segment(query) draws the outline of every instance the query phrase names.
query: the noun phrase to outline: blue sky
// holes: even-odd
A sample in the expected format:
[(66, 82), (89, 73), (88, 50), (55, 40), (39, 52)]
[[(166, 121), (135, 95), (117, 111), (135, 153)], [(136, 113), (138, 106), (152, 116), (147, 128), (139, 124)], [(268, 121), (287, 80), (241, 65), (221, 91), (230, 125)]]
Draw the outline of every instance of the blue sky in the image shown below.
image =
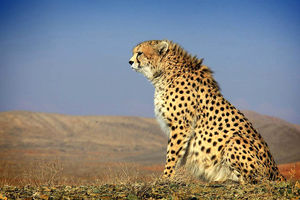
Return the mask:
[(215, 78), (221, 86), (223, 95), (237, 107), (282, 118), (290, 122), (300, 124), (300, 38), (300, 1), (295, 0), (269, 1), (245, 1), (210, 1), (157, 1), (129, 1), (66, 1), (44, 0), (8, 1), (0, 0), (0, 111), (17, 110), (25, 110), (80, 115), (127, 115), (153, 117), (153, 86), (141, 75), (131, 70), (128, 61), (131, 56), (131, 50), (138, 42), (154, 39), (169, 39), (180, 44), (190, 53), (204, 59), (204, 63), (215, 72)]

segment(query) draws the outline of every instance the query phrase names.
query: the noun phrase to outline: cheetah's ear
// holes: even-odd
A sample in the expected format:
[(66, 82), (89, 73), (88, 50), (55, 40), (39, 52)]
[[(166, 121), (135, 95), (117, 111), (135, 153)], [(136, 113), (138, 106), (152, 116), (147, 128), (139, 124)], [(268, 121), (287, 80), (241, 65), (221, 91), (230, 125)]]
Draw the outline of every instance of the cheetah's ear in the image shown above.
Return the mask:
[(169, 45), (166, 41), (160, 41), (162, 42), (158, 43), (156, 47), (159, 54), (161, 55), (166, 53), (168, 49)]

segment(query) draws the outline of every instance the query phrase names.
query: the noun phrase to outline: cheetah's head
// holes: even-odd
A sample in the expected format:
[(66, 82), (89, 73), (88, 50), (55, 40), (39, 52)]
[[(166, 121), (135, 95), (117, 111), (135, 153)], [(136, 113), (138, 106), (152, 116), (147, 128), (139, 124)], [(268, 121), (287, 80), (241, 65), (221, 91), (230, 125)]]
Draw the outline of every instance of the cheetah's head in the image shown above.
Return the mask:
[(133, 55), (130, 60), (129, 63), (134, 70), (141, 73), (145, 76), (151, 81), (160, 76), (162, 72), (162, 68), (161, 63), (162, 59), (166, 54), (168, 51), (169, 46), (169, 42), (165, 40), (152, 40), (150, 41), (146, 41), (139, 44), (133, 49)]

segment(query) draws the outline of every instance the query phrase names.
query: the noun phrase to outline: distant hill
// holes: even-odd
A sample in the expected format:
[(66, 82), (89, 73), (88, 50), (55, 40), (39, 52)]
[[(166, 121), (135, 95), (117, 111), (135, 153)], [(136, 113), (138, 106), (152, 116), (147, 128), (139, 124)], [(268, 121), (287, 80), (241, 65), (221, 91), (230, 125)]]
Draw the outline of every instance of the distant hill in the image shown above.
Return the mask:
[[(22, 161), (40, 159), (53, 159), (104, 162), (134, 162), (144, 164), (164, 164), (167, 141), (167, 137), (163, 134), (155, 120), (151, 118), (131, 117), (109, 116), (73, 116), (57, 114), (29, 112), (25, 111), (0, 112), (0, 160), (5, 160)], [(283, 120), (249, 111), (244, 111), (245, 114), (266, 140), (277, 163), (287, 163), (300, 161), (300, 126), (289, 123)]]
[(123, 162), (132, 161), (144, 163), (159, 163), (163, 161), (167, 140), (154, 120), (149, 118), (129, 117), (91, 116), (72, 116), (57, 114), (27, 112), (23, 111), (13, 111), (11, 112), (4, 112), (0, 113), (0, 159), (28, 159), (30, 160), (38, 158), (51, 158), (69, 160), (89, 160), (105, 162)]

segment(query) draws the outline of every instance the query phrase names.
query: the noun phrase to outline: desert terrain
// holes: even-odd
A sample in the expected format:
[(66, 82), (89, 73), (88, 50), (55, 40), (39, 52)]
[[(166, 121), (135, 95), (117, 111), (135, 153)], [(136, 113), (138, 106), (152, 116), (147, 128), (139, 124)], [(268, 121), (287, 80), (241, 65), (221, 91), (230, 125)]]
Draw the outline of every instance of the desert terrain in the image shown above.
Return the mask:
[(177, 177), (172, 182), (160, 179), (163, 169), (167, 138), (162, 132), (155, 119), (149, 118), (118, 116), (73, 116), (57, 114), (21, 111), (0, 112), (0, 199), (77, 199), (204, 199), (226, 198), (249, 199), (290, 199), (297, 198), (300, 194), (300, 186), (299, 182), (300, 176), (300, 126), (289, 123), (283, 120), (249, 111), (243, 111), (265, 139), (268, 144), (281, 171), (287, 178), (287, 182), (277, 183), (262, 182), (255, 185), (248, 185), (213, 183), (204, 183), (190, 176), (183, 170), (177, 172)]
[[(112, 176), (118, 177), (120, 172), (128, 175), (136, 172), (140, 174), (160, 174), (163, 169), (167, 139), (160, 129), (155, 119), (149, 118), (118, 116), (73, 116), (57, 114), (20, 111), (0, 112), (0, 168), (2, 184), (18, 184), (20, 181), (26, 183), (25, 177), (38, 179), (43, 174), (47, 180), (51, 176), (63, 177), (67, 180), (90, 181), (97, 179), (104, 182), (112, 178)], [(249, 111), (244, 111), (245, 114), (266, 140), (276, 161), (279, 165), (281, 170), (286, 177), (300, 178), (299, 170), (300, 152), (300, 126), (289, 123), (283, 120)], [(53, 172), (52, 176), (49, 171)]]

